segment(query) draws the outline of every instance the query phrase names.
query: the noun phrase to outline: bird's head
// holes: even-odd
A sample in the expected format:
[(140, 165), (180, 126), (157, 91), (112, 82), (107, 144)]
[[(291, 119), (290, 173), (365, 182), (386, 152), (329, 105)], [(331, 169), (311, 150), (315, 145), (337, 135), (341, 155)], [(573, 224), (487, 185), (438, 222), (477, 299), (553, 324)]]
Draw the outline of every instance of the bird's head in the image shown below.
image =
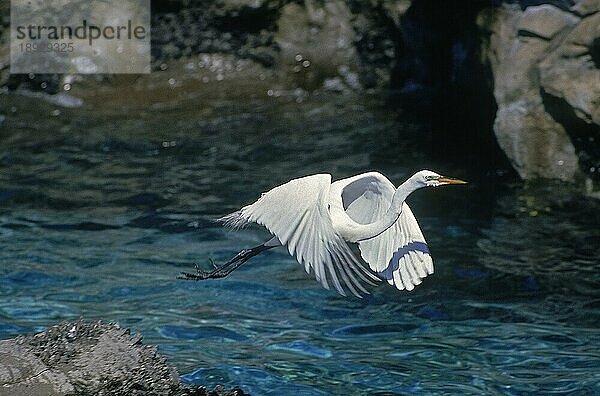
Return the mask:
[(413, 175), (413, 179), (419, 187), (435, 187), (443, 185), (454, 184), (467, 184), (467, 182), (459, 179), (443, 176), (435, 172), (427, 170), (422, 170)]

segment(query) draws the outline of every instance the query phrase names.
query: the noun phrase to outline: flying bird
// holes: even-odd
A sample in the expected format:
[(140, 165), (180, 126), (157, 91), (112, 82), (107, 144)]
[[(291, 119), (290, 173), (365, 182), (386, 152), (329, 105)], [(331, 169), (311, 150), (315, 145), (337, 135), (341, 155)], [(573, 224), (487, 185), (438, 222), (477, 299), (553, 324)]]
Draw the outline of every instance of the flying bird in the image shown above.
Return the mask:
[[(219, 219), (226, 226), (237, 229), (252, 223), (265, 226), (273, 237), (261, 245), (240, 251), (237, 255), (223, 265), (209, 272), (196, 268), (196, 273), (182, 273), (180, 279), (199, 280), (225, 277), (252, 257), (266, 250), (284, 245), (292, 256), (328, 290), (332, 285), (341, 295), (346, 295), (346, 289), (360, 298), (362, 293), (368, 293), (364, 285), (383, 280), (401, 290), (411, 290), (434, 271), (432, 259), (424, 237), (411, 210), (405, 201), (410, 194), (420, 188), (455, 184), (467, 184), (461, 180), (442, 176), (429, 170), (423, 170), (416, 173), (398, 187), (380, 173), (370, 172), (332, 182), (331, 174), (318, 174), (294, 179), (263, 194), (257, 201)], [(362, 257), (368, 268), (355, 256), (348, 243), (357, 243)]]

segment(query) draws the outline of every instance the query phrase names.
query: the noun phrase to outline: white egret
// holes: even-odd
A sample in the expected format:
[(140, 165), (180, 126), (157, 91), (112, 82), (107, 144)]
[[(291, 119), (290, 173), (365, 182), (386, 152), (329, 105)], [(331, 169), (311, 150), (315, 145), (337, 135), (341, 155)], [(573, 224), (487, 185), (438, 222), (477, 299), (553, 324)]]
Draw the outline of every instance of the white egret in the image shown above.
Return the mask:
[[(333, 182), (330, 174), (317, 174), (292, 180), (265, 193), (255, 202), (219, 219), (224, 225), (237, 229), (251, 223), (263, 224), (274, 236), (262, 245), (241, 251), (228, 262), (210, 272), (182, 273), (182, 279), (196, 280), (225, 277), (252, 257), (266, 250), (282, 245), (304, 266), (307, 273), (313, 272), (316, 279), (327, 289), (332, 285), (340, 294), (345, 295), (345, 287), (358, 297), (363, 293), (368, 293), (361, 282), (372, 284), (376, 281), (385, 280), (400, 290), (412, 290), (425, 277), (433, 273), (433, 263), (425, 240), (413, 213), (405, 201), (410, 194), (420, 188), (454, 184), (466, 184), (461, 180), (442, 176), (432, 171), (423, 170), (416, 173), (397, 188), (385, 176), (376, 172), (370, 172)], [(361, 264), (349, 247), (348, 242), (357, 243), (362, 257), (370, 269)]]

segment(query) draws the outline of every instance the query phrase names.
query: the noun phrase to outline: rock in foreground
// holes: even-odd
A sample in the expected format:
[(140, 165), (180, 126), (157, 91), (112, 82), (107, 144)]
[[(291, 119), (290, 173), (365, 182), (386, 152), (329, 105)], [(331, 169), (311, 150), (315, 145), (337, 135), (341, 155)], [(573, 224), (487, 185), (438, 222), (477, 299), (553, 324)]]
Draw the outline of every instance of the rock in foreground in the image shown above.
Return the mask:
[(68, 395), (73, 394), (108, 395), (144, 395), (149, 394), (172, 395), (244, 395), (242, 391), (236, 388), (227, 393), (220, 388), (210, 392), (203, 387), (191, 387), (180, 383), (177, 371), (159, 354), (154, 346), (142, 345), (142, 335), (131, 336), (128, 329), (122, 329), (118, 325), (80, 320), (76, 322), (67, 322), (52, 327), (41, 333), (0, 341), (0, 395)]

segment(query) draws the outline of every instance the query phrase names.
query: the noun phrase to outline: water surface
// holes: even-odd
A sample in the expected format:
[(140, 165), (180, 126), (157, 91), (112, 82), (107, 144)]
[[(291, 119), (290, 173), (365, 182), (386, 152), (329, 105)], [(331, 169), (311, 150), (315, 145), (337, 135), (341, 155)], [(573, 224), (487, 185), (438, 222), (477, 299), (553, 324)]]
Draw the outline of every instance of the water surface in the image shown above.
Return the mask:
[[(264, 98), (242, 103), (222, 100), (181, 109), (126, 109), (95, 111), (65, 108), (20, 94), (1, 94), (0, 103), (0, 231), (0, 337), (7, 338), (80, 317), (118, 322), (144, 334), (146, 343), (155, 343), (189, 383), (236, 385), (253, 394), (506, 394), (598, 394), (600, 379), (600, 269), (600, 206), (560, 186), (525, 187), (498, 182), (474, 171), (431, 160), (428, 129), (391, 110), (378, 96), (335, 96)], [(191, 270), (194, 263), (209, 267), (208, 258), (223, 262), (242, 249), (262, 243), (269, 235), (258, 227), (235, 232), (224, 230), (211, 220), (257, 198), (260, 193), (291, 178), (326, 171), (339, 178), (374, 169), (386, 174), (397, 184), (422, 167), (473, 180), (467, 188), (448, 188), (417, 192), (409, 200), (429, 242), (437, 271), (412, 292), (398, 291), (382, 284), (364, 299), (346, 298), (321, 288), (283, 249), (273, 249), (247, 263), (227, 279), (194, 283), (176, 280), (177, 272)]]

